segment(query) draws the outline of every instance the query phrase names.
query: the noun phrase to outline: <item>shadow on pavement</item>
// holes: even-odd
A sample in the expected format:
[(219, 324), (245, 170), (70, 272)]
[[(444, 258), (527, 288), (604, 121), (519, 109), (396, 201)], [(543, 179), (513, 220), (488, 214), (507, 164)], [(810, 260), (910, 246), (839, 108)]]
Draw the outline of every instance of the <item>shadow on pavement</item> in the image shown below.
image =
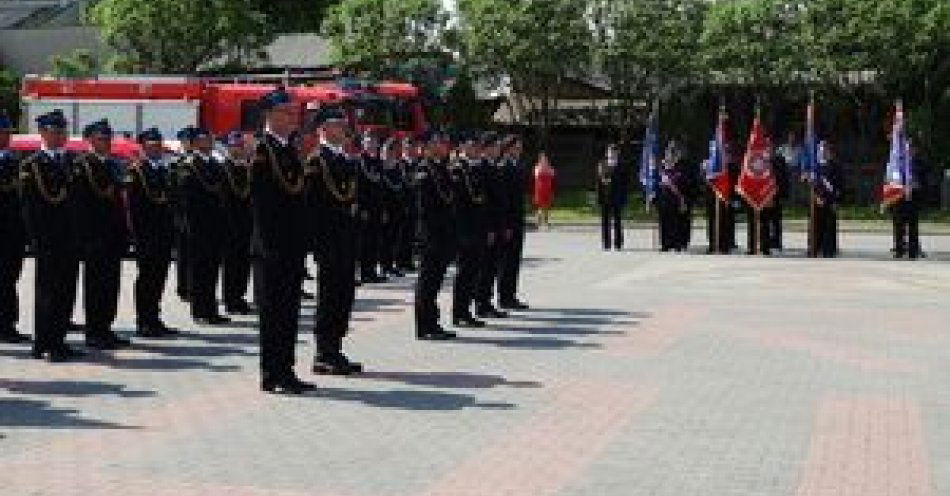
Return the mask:
[(540, 388), (543, 384), (533, 381), (510, 381), (502, 376), (466, 373), (462, 372), (370, 372), (363, 373), (356, 377), (374, 380), (397, 382), (415, 386), (424, 386), (444, 388), (471, 389), (484, 389), (498, 387), (525, 388)]
[(152, 391), (129, 390), (123, 385), (92, 381), (55, 380), (51, 381), (17, 380), (0, 379), (0, 389), (5, 389), (13, 393), (73, 397), (104, 396), (115, 396), (123, 398), (131, 398), (150, 397), (156, 394)]
[(497, 330), (506, 332), (523, 333), (532, 335), (565, 336), (576, 336), (580, 337), (595, 336), (622, 336), (627, 334), (627, 331), (619, 330), (610, 330), (598, 329), (594, 323), (590, 327), (572, 326), (542, 326), (520, 327), (513, 326), (509, 327), (498, 326)]
[(369, 391), (346, 389), (321, 388), (307, 397), (362, 403), (371, 407), (398, 409), (414, 411), (454, 411), (471, 408), (507, 410), (515, 408), (515, 404), (500, 402), (496, 403), (488, 402), (481, 402), (474, 396), (463, 394), (432, 391)]
[(489, 345), (505, 348), (541, 350), (553, 350), (574, 348), (583, 349), (594, 349), (601, 348), (602, 345), (595, 343), (585, 343), (567, 339), (563, 339), (552, 337), (511, 337), (513, 338), (499, 337), (460, 336), (448, 343), (455, 343)]
[(31, 399), (15, 398), (0, 398), (0, 427), (36, 427), (50, 429), (66, 429), (87, 428), (110, 429), (136, 429), (136, 427), (126, 426), (114, 423), (80, 417), (78, 410), (67, 408), (59, 408), (51, 406), (49, 402)]

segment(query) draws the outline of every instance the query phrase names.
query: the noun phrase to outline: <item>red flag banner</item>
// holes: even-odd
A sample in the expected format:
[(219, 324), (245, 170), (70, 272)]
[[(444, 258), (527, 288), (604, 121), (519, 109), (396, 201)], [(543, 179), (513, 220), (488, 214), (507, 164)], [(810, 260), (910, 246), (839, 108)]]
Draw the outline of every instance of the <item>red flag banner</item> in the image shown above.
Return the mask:
[(777, 185), (771, 164), (771, 141), (761, 123), (760, 118), (756, 116), (750, 136), (737, 188), (738, 192), (756, 211), (760, 211), (771, 203), (777, 191)]

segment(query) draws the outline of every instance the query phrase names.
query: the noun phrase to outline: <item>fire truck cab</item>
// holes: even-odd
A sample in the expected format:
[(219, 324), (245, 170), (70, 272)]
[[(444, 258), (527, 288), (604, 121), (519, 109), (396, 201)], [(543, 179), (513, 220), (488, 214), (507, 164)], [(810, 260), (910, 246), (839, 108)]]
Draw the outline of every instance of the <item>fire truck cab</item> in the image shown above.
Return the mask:
[[(153, 76), (130, 76), (81, 79), (25, 78), (21, 90), (25, 122), (31, 134), (36, 132), (34, 120), (36, 116), (57, 108), (62, 109), (71, 123), (70, 134), (79, 134), (86, 124), (107, 117), (118, 135), (132, 138), (147, 127), (158, 127), (165, 136), (174, 136), (178, 129), (188, 125), (200, 125), (219, 135), (236, 130), (250, 132), (261, 128), (261, 114), (257, 102), (262, 95), (274, 89), (276, 85), (212, 82), (196, 78)], [(420, 134), (427, 128), (424, 109), (416, 86), (400, 83), (373, 83), (345, 80), (306, 86), (294, 86), (287, 89), (301, 104), (317, 102), (317, 106), (340, 106), (355, 129), (380, 128), (399, 136)]]

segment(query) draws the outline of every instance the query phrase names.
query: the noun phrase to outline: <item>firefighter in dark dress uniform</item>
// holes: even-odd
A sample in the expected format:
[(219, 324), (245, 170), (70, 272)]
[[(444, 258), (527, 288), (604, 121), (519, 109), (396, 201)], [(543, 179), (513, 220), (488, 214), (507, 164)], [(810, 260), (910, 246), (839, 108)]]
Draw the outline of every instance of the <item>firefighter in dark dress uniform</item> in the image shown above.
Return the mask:
[(111, 153), (112, 129), (106, 119), (85, 126), (83, 137), (89, 143), (91, 151), (83, 154), (77, 159), (71, 193), (74, 219), (83, 266), (83, 296), (86, 319), (85, 328), (87, 346), (99, 349), (115, 349), (130, 345), (129, 341), (116, 335), (112, 329), (117, 314), (120, 289), (122, 259), (128, 247), (128, 227), (124, 199), (124, 166)]
[(689, 181), (683, 162), (683, 152), (677, 142), (671, 142), (668, 146), (659, 173), (659, 187), (656, 201), (659, 218), (660, 236), (660, 250), (666, 252), (671, 251), (682, 252), (687, 250), (690, 238), (691, 224), (691, 207)]
[[(923, 206), (923, 196), (926, 190), (926, 169), (922, 160), (914, 154), (910, 154), (911, 160), (911, 180), (905, 190), (903, 198), (890, 206), (893, 226), (893, 257), (899, 259), (907, 255), (912, 261), (924, 256), (921, 248), (919, 234), (919, 217), (920, 211)], [(911, 141), (908, 137), (907, 143), (910, 148)]]
[(381, 174), (383, 215), (382, 232), (380, 247), (380, 264), (383, 275), (397, 278), (406, 275), (398, 268), (397, 263), (404, 246), (403, 236), (407, 234), (405, 225), (408, 221), (409, 212), (405, 192), (406, 186), (398, 155), (395, 149), (395, 140), (387, 141), (387, 152), (381, 154), (382, 169)]
[(467, 136), (462, 138), (458, 153), (452, 163), (452, 175), (456, 210), (457, 246), (457, 270), (453, 287), (453, 325), (457, 327), (472, 328), (485, 327), (485, 322), (474, 318), (471, 309), (477, 287), (480, 265), (483, 261), (487, 245), (489, 229), (487, 225), (487, 195), (479, 168), (483, 167), (480, 155), (481, 151), (475, 136)]
[(819, 173), (817, 177), (815, 186), (816, 198), (815, 219), (813, 220), (816, 238), (815, 242), (816, 252), (809, 255), (827, 258), (835, 258), (838, 254), (838, 243), (837, 210), (843, 196), (843, 186), (841, 166), (835, 155), (831, 142), (825, 141), (819, 145)]
[(193, 152), (195, 147), (194, 143), (198, 129), (194, 126), (187, 126), (179, 131), (176, 136), (180, 144), (180, 153), (174, 156), (170, 164), (170, 169), (172, 176), (172, 186), (171, 197), (172, 207), (175, 214), (176, 233), (175, 242), (176, 286), (177, 294), (182, 301), (188, 301), (190, 296), (188, 236), (186, 214), (179, 186), (181, 182), (179, 178), (179, 173), (184, 167), (185, 162)]
[(21, 201), (19, 195), (19, 178), (20, 156), (8, 149), (13, 123), (6, 115), (0, 114), (0, 342), (9, 343), (22, 343), (31, 341), (29, 336), (20, 333), (16, 327), (19, 316), (19, 303), (17, 291), (17, 283), (21, 275), (25, 256), (26, 233), (23, 221)]
[(157, 128), (149, 128), (137, 137), (143, 151), (143, 157), (132, 164), (128, 172), (126, 186), (138, 274), (134, 286), (134, 300), (136, 316), (136, 335), (145, 338), (157, 338), (175, 336), (179, 331), (165, 325), (160, 316), (160, 307), (169, 272), (176, 231), (175, 214), (171, 202), (173, 179), (170, 164), (174, 158), (164, 150), (163, 137)]
[(196, 323), (203, 325), (219, 325), (227, 323), (231, 320), (221, 315), (218, 308), (216, 287), (224, 253), (224, 245), (228, 232), (225, 205), (225, 191), (228, 185), (224, 165), (212, 154), (213, 138), (207, 131), (200, 129), (195, 132), (195, 150), (180, 165), (178, 176), (180, 196), (185, 217), (188, 258), (189, 301), (192, 317)]
[(65, 343), (75, 299), (79, 263), (77, 238), (73, 223), (72, 206), (69, 196), (77, 156), (63, 149), (67, 139), (67, 122), (62, 111), (57, 109), (36, 119), (43, 145), (41, 150), (30, 155), (21, 165), (21, 183), (23, 207), (27, 230), (35, 256), (35, 326), (32, 356), (38, 359), (46, 357), (52, 362), (61, 362), (83, 355)]
[(510, 238), (510, 233), (507, 229), (506, 216), (511, 199), (507, 194), (507, 186), (502, 166), (500, 140), (495, 133), (487, 133), (482, 139), (481, 166), (476, 169), (481, 178), (485, 193), (485, 216), (487, 231), (486, 244), (483, 249), (482, 259), (479, 265), (479, 272), (475, 294), (475, 309), (477, 317), (486, 318), (506, 318), (508, 313), (498, 310), (493, 304), (493, 295), (506, 236)]
[(300, 313), (300, 290), (303, 276), (304, 258), (309, 244), (308, 231), (305, 227), (306, 199), (306, 185), (303, 165), (297, 150), (292, 143), (293, 135), (299, 127), (301, 109), (282, 87), (262, 97), (259, 103), (264, 114), (265, 128), (255, 144), (252, 166), (251, 201), (254, 224), (252, 247), (255, 294), (259, 309), (261, 377), (261, 390), (270, 393), (299, 394), (314, 389), (313, 385), (299, 379), (294, 370), (294, 359)]
[(456, 337), (455, 333), (445, 330), (439, 323), (439, 310), (437, 304), (437, 297), (445, 277), (448, 267), (455, 255), (456, 233), (455, 199), (456, 195), (448, 169), (449, 159), (448, 154), (450, 146), (445, 136), (435, 136), (425, 148), (425, 157), (420, 161), (417, 173), (417, 210), (420, 218), (422, 250), (415, 296), (415, 328), (417, 340), (448, 340)]
[(624, 167), (620, 166), (619, 148), (612, 144), (607, 148), (607, 157), (598, 164), (597, 171), (596, 193), (601, 214), (601, 226), (603, 249), (608, 250), (612, 249), (621, 250), (624, 243), (622, 221), (622, 213), (627, 201), (627, 174)]
[(353, 270), (355, 262), (358, 227), (356, 213), (360, 207), (356, 204), (361, 178), (360, 167), (365, 158), (360, 156), (342, 115), (326, 109), (320, 119), (323, 123), (320, 130), (321, 144), (309, 158), (306, 165), (314, 177), (308, 198), (317, 211), (316, 218), (309, 221), (316, 222), (318, 266), (318, 303), (315, 315), (316, 354), (313, 366), (314, 374), (347, 375), (362, 372), (362, 365), (349, 359), (342, 351), (343, 340), (348, 332), (356, 290)]
[(522, 161), (523, 145), (520, 136), (512, 135), (507, 138), (503, 144), (505, 185), (508, 207), (504, 215), (506, 232), (510, 232), (510, 238), (503, 244), (498, 277), (498, 307), (505, 310), (528, 310), (528, 305), (518, 299), (518, 288), (525, 236), (525, 209), (529, 172)]
[(368, 133), (363, 140), (363, 152), (358, 167), (359, 176), (358, 181), (358, 243), (360, 279), (362, 283), (372, 284), (384, 282), (388, 279), (379, 273), (384, 217), (384, 192), (382, 182), (382, 165), (378, 155), (378, 140), (372, 133)]
[(403, 142), (401, 159), (398, 163), (398, 168), (404, 185), (403, 190), (402, 201), (406, 209), (406, 218), (401, 227), (396, 252), (396, 265), (399, 270), (405, 273), (416, 271), (415, 256), (415, 246), (419, 237), (419, 217), (417, 197), (418, 197), (419, 179), (418, 171), (421, 166), (421, 158), (411, 139), (407, 137)]
[(244, 137), (240, 132), (232, 132), (224, 139), (228, 154), (222, 158), (227, 186), (224, 193), (224, 201), (228, 230), (223, 262), (222, 281), (223, 298), (227, 314), (248, 315), (254, 311), (246, 299), (250, 279), (250, 245), (253, 226), (250, 199), (250, 163), (247, 156)]

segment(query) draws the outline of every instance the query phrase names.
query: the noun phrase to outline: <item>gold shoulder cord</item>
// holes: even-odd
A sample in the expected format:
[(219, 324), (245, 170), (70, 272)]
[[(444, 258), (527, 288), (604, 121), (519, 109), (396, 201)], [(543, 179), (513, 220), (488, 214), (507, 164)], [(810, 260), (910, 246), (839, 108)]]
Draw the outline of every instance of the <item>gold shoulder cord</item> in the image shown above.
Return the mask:
[(432, 175), (436, 190), (438, 195), (444, 204), (449, 204), (453, 203), (454, 199), (454, 192), (449, 186), (448, 193), (445, 192), (446, 190), (445, 186), (440, 179), (438, 174), (433, 167)]
[(467, 190), (472, 199), (473, 203), (478, 204), (483, 204), (485, 201), (484, 193), (480, 194), (476, 194), (472, 186), (470, 176), (470, 172), (463, 165), (461, 171), (462, 172), (463, 180)]
[(224, 164), (225, 174), (232, 191), (234, 192), (235, 196), (241, 200), (246, 200), (250, 195), (250, 186), (251, 176), (249, 167), (245, 167), (243, 173), (246, 179), (243, 188), (238, 184), (235, 170), (237, 166), (229, 166)]
[(278, 182), (283, 190), (290, 195), (297, 196), (303, 192), (305, 185), (305, 174), (301, 173), (300, 177), (295, 184), (289, 181), (280, 169), (276, 154), (271, 146), (267, 143), (266, 139), (261, 141), (267, 151), (271, 164), (272, 173), (276, 177)]
[(214, 184), (212, 180), (205, 178), (195, 163), (194, 157), (190, 160), (185, 160), (184, 166), (189, 169), (191, 169), (194, 175), (203, 188), (210, 193), (219, 195), (223, 192), (221, 183)]
[(115, 185), (107, 179), (104, 187), (97, 183), (94, 172), (90, 163), (90, 155), (83, 156), (82, 164), (89, 183), (95, 195), (102, 199), (107, 200), (113, 199), (115, 194)]
[(355, 179), (349, 180), (346, 186), (347, 191), (341, 191), (341, 186), (336, 183), (333, 179), (327, 161), (318, 155), (317, 159), (320, 161), (322, 172), (323, 180), (327, 189), (336, 200), (341, 203), (352, 203), (356, 195), (356, 187), (357, 183)]
[(37, 188), (40, 194), (46, 202), (55, 205), (61, 204), (68, 196), (68, 186), (64, 184), (60, 191), (56, 194), (51, 193), (44, 181), (36, 159), (31, 157), (28, 161), (26, 165), (30, 167), (36, 179)]
[(151, 203), (158, 205), (165, 205), (168, 201), (167, 192), (164, 190), (160, 191), (159, 195), (155, 195), (151, 190), (144, 172), (143, 171), (145, 164), (139, 162), (137, 167), (133, 169), (135, 173), (142, 185), (142, 190)]

